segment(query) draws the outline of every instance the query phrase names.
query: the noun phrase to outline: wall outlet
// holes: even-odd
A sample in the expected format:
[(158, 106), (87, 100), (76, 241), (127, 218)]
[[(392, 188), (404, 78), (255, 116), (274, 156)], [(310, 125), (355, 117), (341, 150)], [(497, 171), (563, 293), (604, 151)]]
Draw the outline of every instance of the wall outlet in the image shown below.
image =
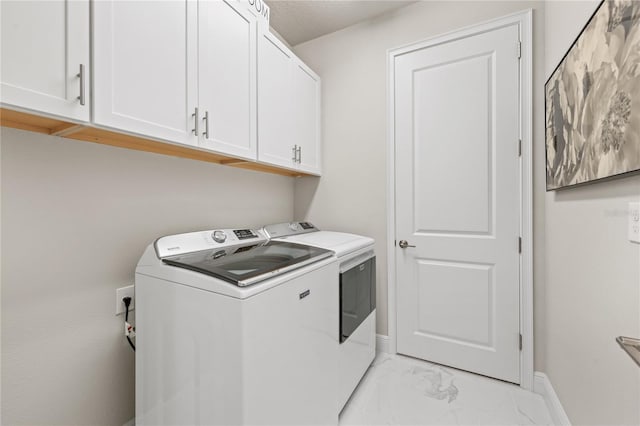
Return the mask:
[(629, 203), (628, 233), (628, 239), (632, 242), (640, 243), (640, 203)]
[(116, 316), (125, 313), (125, 306), (122, 301), (124, 297), (131, 297), (131, 303), (129, 309), (131, 312), (135, 307), (135, 294), (134, 285), (124, 287), (116, 289)]

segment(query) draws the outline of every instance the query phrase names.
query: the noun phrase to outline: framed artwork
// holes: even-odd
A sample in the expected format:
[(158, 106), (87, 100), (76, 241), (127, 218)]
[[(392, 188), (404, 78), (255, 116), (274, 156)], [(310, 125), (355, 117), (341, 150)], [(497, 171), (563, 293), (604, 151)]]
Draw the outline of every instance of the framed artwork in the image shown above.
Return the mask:
[(603, 0), (548, 80), (545, 85), (546, 161), (546, 174), (547, 190), (554, 190), (640, 171), (640, 1), (628, 0)]

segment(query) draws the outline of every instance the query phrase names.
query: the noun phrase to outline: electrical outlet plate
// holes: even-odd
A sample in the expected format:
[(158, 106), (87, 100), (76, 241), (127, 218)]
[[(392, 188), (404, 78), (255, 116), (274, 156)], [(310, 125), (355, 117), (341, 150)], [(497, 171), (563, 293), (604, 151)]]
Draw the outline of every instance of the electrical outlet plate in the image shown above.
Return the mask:
[(118, 288), (116, 291), (116, 314), (114, 315), (119, 315), (125, 313), (125, 306), (122, 301), (124, 297), (131, 297), (131, 303), (129, 309), (131, 312), (135, 307), (135, 294), (134, 285)]
[(629, 203), (628, 233), (628, 239), (632, 242), (640, 243), (640, 203), (635, 202), (633, 203)]

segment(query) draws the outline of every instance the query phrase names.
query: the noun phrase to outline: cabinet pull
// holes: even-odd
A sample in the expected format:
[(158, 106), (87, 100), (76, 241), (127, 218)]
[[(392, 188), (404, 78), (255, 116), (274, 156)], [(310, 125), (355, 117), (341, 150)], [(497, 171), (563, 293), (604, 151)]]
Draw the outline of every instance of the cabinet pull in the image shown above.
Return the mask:
[(76, 98), (80, 101), (80, 105), (84, 106), (85, 104), (85, 68), (83, 64), (79, 64), (79, 72), (76, 76), (79, 78), (80, 90), (79, 96)]
[(297, 161), (300, 165), (301, 161), (301, 146), (298, 146), (297, 151)]
[(195, 107), (195, 112), (190, 116), (194, 117), (194, 127), (192, 130), (196, 137), (197, 136), (199, 135), (199, 111), (198, 107)]
[(293, 157), (292, 159), (294, 163), (297, 162), (297, 145), (293, 145), (295, 146), (292, 148), (293, 153)]
[(209, 112), (205, 110), (205, 114), (203, 120), (205, 123), (205, 129), (203, 133), (203, 137), (206, 139), (210, 138), (209, 137)]

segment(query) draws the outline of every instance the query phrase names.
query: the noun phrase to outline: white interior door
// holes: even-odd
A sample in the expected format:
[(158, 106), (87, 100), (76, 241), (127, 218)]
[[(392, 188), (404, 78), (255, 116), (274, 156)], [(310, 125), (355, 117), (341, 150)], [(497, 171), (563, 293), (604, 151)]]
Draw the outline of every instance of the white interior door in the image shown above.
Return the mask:
[[(401, 353), (519, 384), (519, 247), (520, 223), (519, 92), (518, 25), (512, 25), (418, 49), (396, 57), (394, 65), (396, 169), (396, 215), (397, 351)], [(401, 239), (416, 247), (400, 248)]]
[(199, 104), (203, 119), (200, 146), (253, 160), (257, 157), (256, 144), (256, 19), (250, 12), (234, 1), (201, 1), (199, 5)]

